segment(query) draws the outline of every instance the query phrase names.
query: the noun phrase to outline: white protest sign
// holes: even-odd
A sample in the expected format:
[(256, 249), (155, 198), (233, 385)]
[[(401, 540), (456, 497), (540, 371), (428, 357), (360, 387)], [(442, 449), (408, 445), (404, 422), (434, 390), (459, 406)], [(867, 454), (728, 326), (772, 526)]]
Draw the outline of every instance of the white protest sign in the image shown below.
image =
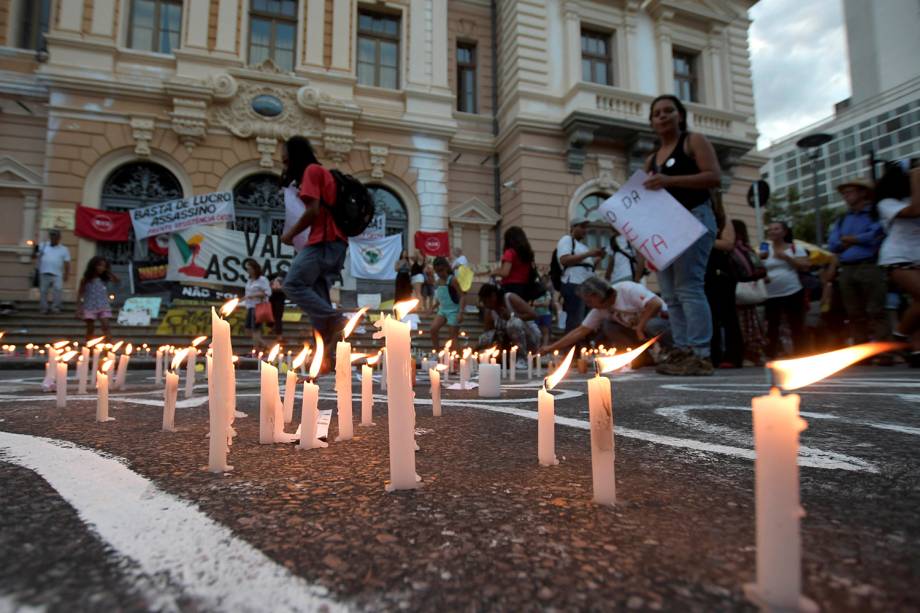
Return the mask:
[(215, 192), (138, 208), (131, 210), (130, 214), (135, 235), (137, 240), (142, 240), (152, 236), (176, 231), (200, 225), (211, 225), (235, 220), (233, 192)]
[[(285, 218), (284, 227), (285, 234), (289, 229), (294, 227), (304, 214), (306, 208), (303, 202), (299, 197), (297, 188), (292, 186), (284, 187)], [(293, 248), (298, 252), (302, 250), (307, 244), (311, 228), (309, 226), (303, 231), (293, 238)]]
[(708, 230), (689, 211), (665, 190), (649, 190), (642, 186), (648, 175), (640, 169), (612, 196), (600, 206), (600, 216), (626, 238), (636, 251), (646, 258), (656, 270), (664, 270)]
[(279, 236), (255, 234), (210, 226), (202, 226), (171, 233), (166, 280), (196, 283), (210, 283), (220, 285), (245, 286), (248, 275), (242, 263), (251, 257), (260, 265), (265, 276), (280, 272), (287, 272), (294, 256), (293, 248), (282, 244)]

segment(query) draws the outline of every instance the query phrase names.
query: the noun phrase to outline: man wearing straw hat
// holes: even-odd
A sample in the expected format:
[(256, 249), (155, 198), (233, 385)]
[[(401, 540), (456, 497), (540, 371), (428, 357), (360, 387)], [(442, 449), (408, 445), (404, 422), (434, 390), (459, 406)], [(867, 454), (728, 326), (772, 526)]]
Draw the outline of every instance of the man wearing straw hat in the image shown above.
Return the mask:
[(888, 338), (890, 329), (885, 310), (885, 301), (887, 285), (885, 276), (877, 264), (878, 252), (885, 234), (873, 199), (873, 185), (868, 179), (856, 177), (836, 186), (847, 206), (847, 212), (833, 224), (828, 242), (830, 250), (837, 254), (840, 272), (839, 283), (842, 299), (856, 344), (866, 342), (871, 335), (873, 340), (880, 341)]

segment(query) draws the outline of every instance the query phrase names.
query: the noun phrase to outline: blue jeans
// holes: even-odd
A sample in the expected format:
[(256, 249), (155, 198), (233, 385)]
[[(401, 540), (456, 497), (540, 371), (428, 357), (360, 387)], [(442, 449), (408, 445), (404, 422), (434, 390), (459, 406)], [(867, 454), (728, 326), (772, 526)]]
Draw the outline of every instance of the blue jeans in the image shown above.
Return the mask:
[(666, 269), (657, 273), (663, 299), (667, 303), (674, 344), (677, 348), (691, 349), (698, 357), (709, 358), (712, 333), (711, 311), (705, 293), (704, 284), (708, 260), (716, 235), (716, 222), (712, 208), (708, 202), (693, 208), (691, 212), (708, 230)]
[(325, 337), (329, 325), (339, 317), (338, 312), (332, 307), (329, 290), (340, 275), (344, 263), (347, 247), (346, 243), (339, 241), (308, 245), (295, 256), (285, 277), (284, 290), (288, 298), (308, 314), (315, 329)]
[(586, 308), (584, 302), (578, 293), (579, 284), (567, 283), (562, 283), (561, 293), (563, 300), (563, 309), (566, 314), (565, 334), (579, 327), (586, 314)]

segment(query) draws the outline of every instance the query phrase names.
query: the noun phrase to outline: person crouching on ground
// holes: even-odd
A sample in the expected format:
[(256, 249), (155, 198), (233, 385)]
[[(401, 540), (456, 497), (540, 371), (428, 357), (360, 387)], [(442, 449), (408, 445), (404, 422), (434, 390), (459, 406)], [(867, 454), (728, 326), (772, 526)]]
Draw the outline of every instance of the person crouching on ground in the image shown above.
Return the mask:
[(463, 318), (463, 299), (464, 295), (447, 259), (443, 257), (437, 257), (434, 262), (434, 269), (438, 277), (439, 283), (436, 288), (434, 298), (437, 305), (437, 313), (433, 321), (430, 333), (433, 348), (437, 349), (441, 348), (439, 333), (441, 329), (447, 323), (450, 338), (455, 344), (459, 328)]
[(479, 338), (479, 347), (486, 348), (495, 345), (506, 348), (517, 345), (519, 357), (529, 352), (535, 352), (540, 342), (541, 335), (536, 323), (537, 313), (528, 303), (515, 293), (507, 292), (495, 285), (485, 284), (479, 290), (480, 307), (484, 312), (484, 323), (485, 331)]
[(591, 310), (579, 326), (554, 343), (542, 347), (539, 353), (544, 354), (566, 350), (573, 345), (584, 344), (593, 339), (597, 344), (624, 350), (628, 347), (635, 347), (650, 338), (661, 334), (658, 345), (665, 350), (672, 346), (669, 322), (661, 316), (665, 313), (665, 304), (663, 300), (641, 284), (629, 281), (620, 282), (611, 287), (603, 280), (596, 276), (585, 280), (579, 288), (580, 294), (586, 305)]
[(336, 225), (330, 207), (335, 206), (337, 189), (335, 180), (329, 171), (319, 163), (308, 140), (303, 137), (295, 136), (287, 140), (282, 149), (283, 185), (294, 185), (304, 206), (304, 213), (294, 225), (285, 229), (281, 239), (284, 244), (292, 245), (296, 236), (310, 228), (306, 246), (296, 254), (285, 277), (284, 290), (289, 299), (309, 315), (313, 326), (323, 337), (327, 352), (321, 372), (330, 372), (332, 368), (331, 356), (335, 349), (334, 337), (346, 326), (347, 320), (331, 304), (330, 289), (341, 276), (347, 250), (347, 237)]

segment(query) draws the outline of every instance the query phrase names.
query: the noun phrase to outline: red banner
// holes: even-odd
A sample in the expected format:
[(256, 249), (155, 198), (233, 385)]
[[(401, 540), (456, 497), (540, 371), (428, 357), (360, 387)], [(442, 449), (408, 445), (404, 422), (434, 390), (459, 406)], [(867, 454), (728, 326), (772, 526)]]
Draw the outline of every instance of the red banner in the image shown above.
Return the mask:
[(415, 235), (415, 247), (420, 250), (427, 256), (437, 256), (450, 257), (450, 250), (448, 238), (448, 232), (431, 232), (417, 231)]
[(80, 237), (98, 241), (117, 242), (125, 242), (129, 240), (129, 234), (131, 227), (131, 221), (129, 213), (102, 210), (78, 205), (75, 217), (75, 234)]

